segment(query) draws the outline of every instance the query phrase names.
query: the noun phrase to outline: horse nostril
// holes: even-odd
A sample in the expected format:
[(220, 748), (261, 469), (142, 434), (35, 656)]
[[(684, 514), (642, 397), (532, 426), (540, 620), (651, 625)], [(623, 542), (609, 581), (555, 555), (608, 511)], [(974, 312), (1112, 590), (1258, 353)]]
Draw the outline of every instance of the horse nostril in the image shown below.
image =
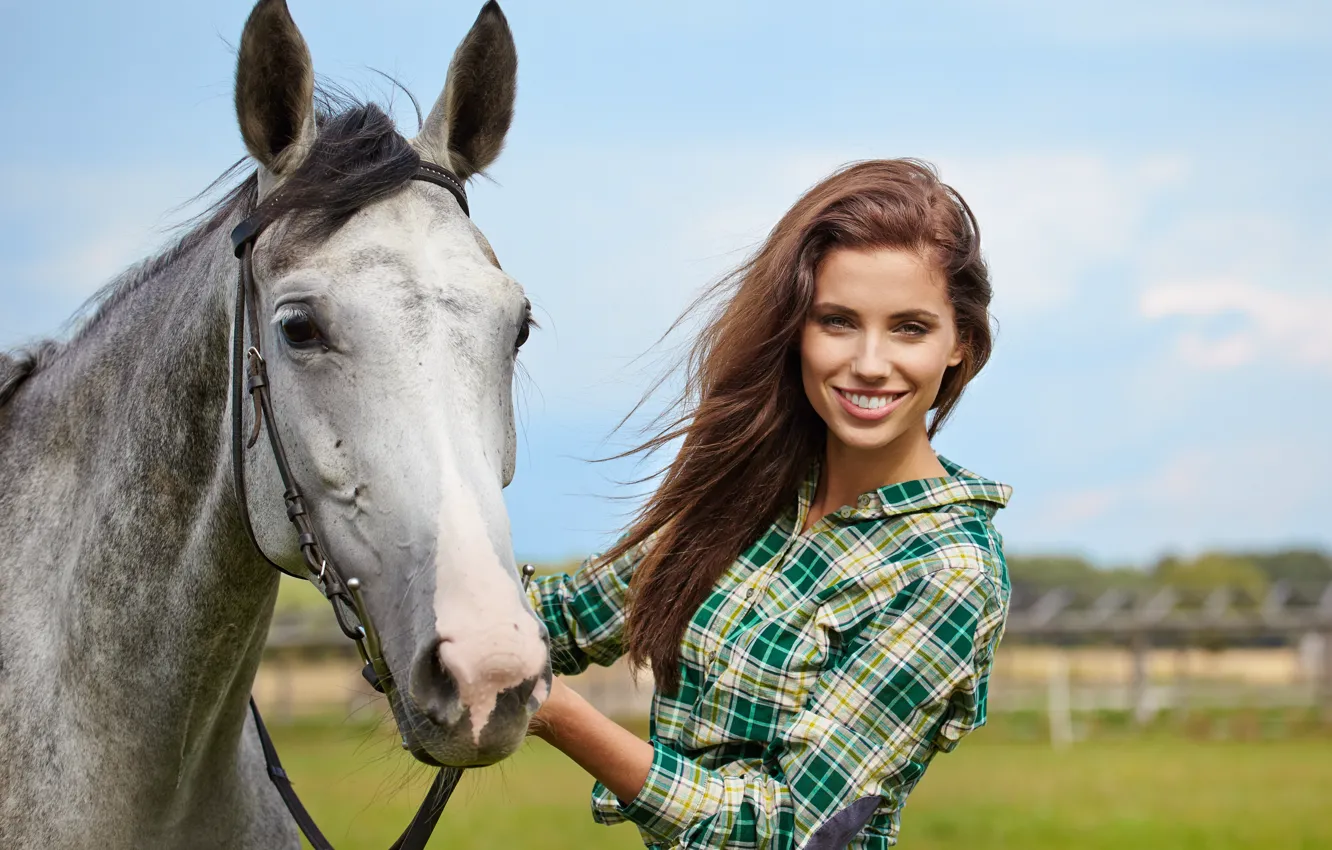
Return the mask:
[(520, 706), (526, 706), (527, 703), (535, 689), (537, 682), (540, 677), (534, 677), (525, 681), (516, 688), (518, 700)]
[(429, 642), (418, 654), (412, 668), (411, 695), (418, 708), (434, 723), (441, 726), (454, 726), (461, 720), (464, 712), (456, 679), (442, 664), (439, 650), (444, 641), (434, 640)]
[(499, 721), (502, 725), (517, 719), (524, 719), (532, 709), (530, 702), (540, 677), (533, 677), (500, 693), (497, 698), (492, 718)]

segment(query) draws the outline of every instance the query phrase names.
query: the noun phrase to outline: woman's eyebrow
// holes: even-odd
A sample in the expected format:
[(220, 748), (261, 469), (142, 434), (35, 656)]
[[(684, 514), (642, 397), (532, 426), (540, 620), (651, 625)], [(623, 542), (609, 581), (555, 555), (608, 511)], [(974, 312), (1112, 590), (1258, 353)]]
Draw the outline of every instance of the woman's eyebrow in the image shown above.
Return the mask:
[[(890, 315), (889, 319), (893, 321), (915, 320), (937, 324), (941, 322), (940, 315), (920, 307), (899, 311)], [(854, 308), (832, 302), (816, 302), (811, 309), (821, 313), (841, 313), (853, 317), (859, 318), (861, 314)]]
[(816, 311), (844, 313), (849, 315), (859, 317), (859, 312), (853, 308), (832, 302), (816, 302), (811, 309)]
[(941, 320), (939, 315), (931, 311), (920, 308), (896, 312), (890, 317), (894, 320), (908, 320), (912, 319), (929, 322), (939, 323)]

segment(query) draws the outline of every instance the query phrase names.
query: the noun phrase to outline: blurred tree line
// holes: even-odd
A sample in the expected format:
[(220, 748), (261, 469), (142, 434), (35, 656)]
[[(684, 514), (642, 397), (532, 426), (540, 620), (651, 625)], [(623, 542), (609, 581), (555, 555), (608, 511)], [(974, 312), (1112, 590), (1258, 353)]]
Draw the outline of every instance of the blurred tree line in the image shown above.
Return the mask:
[(1040, 593), (1057, 587), (1075, 591), (1081, 596), (1094, 596), (1111, 589), (1140, 592), (1169, 587), (1179, 591), (1182, 598), (1198, 599), (1218, 588), (1230, 588), (1253, 602), (1265, 598), (1274, 584), (1280, 582), (1293, 593), (1301, 596), (1319, 592), (1332, 581), (1332, 555), (1310, 549), (1292, 549), (1266, 553), (1209, 552), (1190, 558), (1166, 556), (1146, 568), (1130, 567), (1102, 568), (1076, 556), (1010, 556), (1007, 562), (1014, 587), (1029, 593)]
[[(1212, 551), (1189, 558), (1166, 556), (1147, 566), (1100, 567), (1081, 557), (1064, 555), (1008, 555), (1007, 562), (1013, 587), (1025, 595), (1036, 595), (1055, 588), (1070, 590), (1085, 599), (1113, 589), (1144, 593), (1167, 587), (1177, 590), (1182, 604), (1203, 599), (1213, 590), (1224, 587), (1236, 592), (1238, 603), (1262, 601), (1276, 583), (1281, 582), (1298, 599), (1316, 598), (1332, 580), (1332, 554), (1312, 549), (1290, 549), (1264, 553)], [(538, 565), (540, 572), (576, 572), (582, 564), (578, 559)]]

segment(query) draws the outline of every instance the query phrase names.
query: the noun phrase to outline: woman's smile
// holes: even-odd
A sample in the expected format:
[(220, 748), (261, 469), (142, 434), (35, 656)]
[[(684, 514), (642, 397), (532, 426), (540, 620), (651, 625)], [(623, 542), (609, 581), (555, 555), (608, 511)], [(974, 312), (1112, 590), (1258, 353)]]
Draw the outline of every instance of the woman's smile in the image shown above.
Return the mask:
[(879, 390), (849, 390), (834, 386), (834, 393), (841, 403), (843, 409), (853, 417), (864, 420), (875, 421), (885, 418), (898, 408), (909, 393), (905, 391), (891, 392)]

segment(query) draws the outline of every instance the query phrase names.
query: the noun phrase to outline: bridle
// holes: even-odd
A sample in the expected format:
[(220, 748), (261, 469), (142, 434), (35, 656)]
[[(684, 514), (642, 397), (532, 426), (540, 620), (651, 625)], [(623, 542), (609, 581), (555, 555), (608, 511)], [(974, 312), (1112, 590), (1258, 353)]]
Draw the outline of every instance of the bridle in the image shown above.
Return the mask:
[[(255, 242), (269, 222), (260, 209), (236, 226), (230, 235), (240, 266), (235, 303), (231, 359), (231, 451), (235, 491), (244, 527), (254, 547), (268, 563), (285, 574), (312, 582), (331, 603), (339, 629), (355, 644), (364, 663), (361, 675), (392, 704), (401, 697), (383, 657), (379, 636), (365, 603), (359, 578), (344, 576), (321, 544), (301, 490), (292, 473), (274, 417), (258, 317), (253, 260)], [(244, 452), (259, 439), (261, 420), (283, 485), (287, 516), (296, 531), (306, 573), (293, 572), (269, 558), (255, 536), (249, 512), (244, 473)], [(411, 823), (389, 850), (423, 850), (463, 772), (461, 768), (441, 767)], [(252, 697), (250, 706), (261, 741), (268, 773), (294, 819), (315, 850), (333, 850), (297, 797)], [(411, 178), (439, 186), (452, 193), (465, 215), (470, 215), (464, 183), (446, 168), (422, 161)], [(254, 425), (247, 441), (243, 442), (242, 383), (253, 401)], [(418, 745), (410, 745), (405, 737), (402, 745), (427, 764), (438, 764)], [(243, 346), (248, 317), (250, 346)], [(533, 571), (530, 565), (523, 568), (525, 582)], [(245, 380), (241, 376), (243, 359), (248, 362)]]

